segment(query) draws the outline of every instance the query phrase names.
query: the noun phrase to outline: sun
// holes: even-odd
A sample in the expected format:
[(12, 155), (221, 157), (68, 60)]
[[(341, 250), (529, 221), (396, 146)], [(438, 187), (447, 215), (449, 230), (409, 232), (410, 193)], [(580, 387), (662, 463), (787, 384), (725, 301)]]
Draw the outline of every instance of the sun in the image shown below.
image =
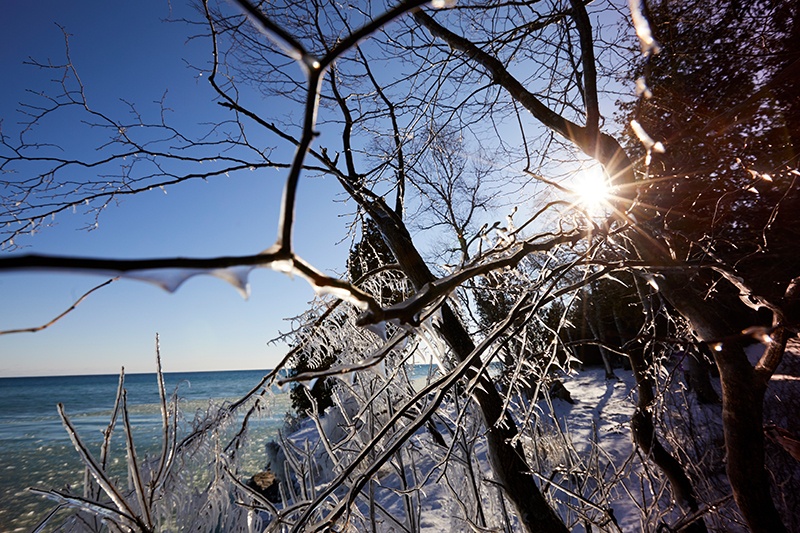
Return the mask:
[(604, 171), (600, 165), (593, 165), (593, 166), (585, 168), (576, 173), (571, 188), (576, 198), (576, 204), (580, 206), (590, 214), (601, 214), (608, 205), (608, 201), (610, 196), (610, 189), (608, 181)]

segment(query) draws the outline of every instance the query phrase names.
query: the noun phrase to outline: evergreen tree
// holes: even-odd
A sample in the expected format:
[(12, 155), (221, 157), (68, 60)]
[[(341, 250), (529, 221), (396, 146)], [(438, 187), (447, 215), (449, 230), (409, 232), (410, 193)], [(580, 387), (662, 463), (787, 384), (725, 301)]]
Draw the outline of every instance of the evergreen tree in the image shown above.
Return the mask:
[[(649, 3), (649, 15), (662, 51), (643, 60), (637, 73), (646, 81), (652, 96), (627, 106), (627, 120), (635, 119), (652, 139), (663, 142), (666, 151), (641, 158), (652, 162), (645, 170), (648, 179), (640, 190), (639, 201), (652, 208), (653, 223), (678, 258), (699, 259), (710, 256), (734, 265), (760, 293), (779, 299), (788, 282), (800, 271), (800, 259), (794, 251), (800, 219), (800, 195), (796, 186), (799, 142), (800, 56), (797, 46), (800, 24), (798, 3), (779, 0), (695, 0), (688, 2), (660, 0)], [(642, 146), (631, 131), (631, 147)]]
[[(361, 280), (377, 270), (394, 262), (394, 257), (384, 242), (375, 224), (367, 218), (362, 225), (362, 238), (351, 247), (347, 263), (348, 277), (353, 283)], [(292, 361), (293, 365), (290, 375), (295, 376), (303, 372), (326, 370), (338, 362), (341, 351), (333, 342), (316, 342), (306, 343), (308, 335), (319, 335), (313, 319), (309, 326), (297, 333), (295, 346), (302, 344), (307, 344), (295, 353)], [(292, 407), (299, 417), (305, 416), (312, 408), (312, 402), (316, 402), (318, 411), (322, 412), (333, 404), (332, 398), (333, 380), (329, 378), (315, 380), (310, 388), (302, 384), (294, 384), (290, 392)], [(389, 305), (400, 300), (403, 295), (390, 283), (379, 285), (378, 292), (382, 305)], [(329, 315), (325, 320), (343, 320), (338, 315)]]

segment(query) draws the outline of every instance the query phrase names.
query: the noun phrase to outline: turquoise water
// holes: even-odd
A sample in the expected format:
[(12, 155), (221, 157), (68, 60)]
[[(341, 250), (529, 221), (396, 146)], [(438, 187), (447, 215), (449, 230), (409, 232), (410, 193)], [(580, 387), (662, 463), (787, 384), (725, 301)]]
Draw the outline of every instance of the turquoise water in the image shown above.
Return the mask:
[[(79, 488), (83, 475), (83, 468), (57, 413), (56, 404), (61, 402), (78, 433), (93, 453), (99, 453), (103, 430), (107, 427), (112, 413), (118, 382), (117, 375), (0, 378), (0, 531), (29, 531), (53, 505), (48, 499), (27, 492), (26, 487), (63, 488), (66, 484)], [(168, 396), (177, 388), (182, 416), (190, 421), (198, 411), (205, 411), (211, 402), (218, 404), (239, 399), (258, 383), (267, 371), (229, 371), (217, 372), (165, 373), (164, 377)], [(154, 455), (160, 451), (161, 416), (156, 374), (131, 374), (124, 377), (132, 429), (139, 457)], [(290, 408), (288, 394), (278, 394), (272, 400), (271, 408), (255, 422), (259, 444), (275, 436)], [(111, 470), (122, 476), (125, 472), (125, 457), (123, 448), (112, 454)], [(124, 434), (120, 417), (114, 433), (118, 440)]]

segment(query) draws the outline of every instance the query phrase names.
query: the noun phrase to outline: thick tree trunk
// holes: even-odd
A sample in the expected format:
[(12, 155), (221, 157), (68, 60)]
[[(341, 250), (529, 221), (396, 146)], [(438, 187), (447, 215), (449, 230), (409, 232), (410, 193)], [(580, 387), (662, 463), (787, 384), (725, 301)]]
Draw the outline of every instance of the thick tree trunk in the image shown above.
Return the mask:
[[(777, 533), (786, 531), (771, 495), (769, 479), (764, 464), (763, 406), (766, 382), (756, 371), (749, 361), (740, 342), (729, 341), (717, 344), (712, 351), (719, 369), (722, 388), (723, 422), (727, 461), (726, 467), (734, 498), (752, 532)], [(719, 310), (692, 290), (693, 283), (685, 276), (673, 276), (662, 283), (662, 293), (681, 314), (689, 320), (700, 340), (711, 341), (728, 338), (735, 333), (726, 326), (727, 321), (719, 314)]]
[[(515, 422), (503, 409), (502, 399), (494, 385), (484, 374), (474, 394), (487, 430), (488, 452), (493, 471), (502, 487), (506, 496), (515, 508), (520, 524), (520, 531), (539, 532), (567, 533), (567, 528), (545, 499), (534, 479), (524, 458), (524, 453), (519, 444), (513, 445), (514, 439), (518, 434)], [(365, 207), (377, 224), (385, 241), (394, 254), (397, 261), (416, 289), (436, 280), (414, 245), (408, 232), (397, 216), (384, 205), (373, 203)], [(465, 360), (475, 349), (475, 345), (458, 318), (446, 303), (442, 308), (442, 320), (440, 332), (460, 362)], [(473, 378), (478, 373), (476, 368), (467, 376)]]
[(705, 359), (705, 343), (701, 343), (698, 348), (699, 352), (692, 352), (687, 354), (688, 378), (690, 388), (695, 394), (698, 400), (702, 404), (716, 404), (720, 403), (720, 399), (711, 382), (709, 368), (709, 364)]

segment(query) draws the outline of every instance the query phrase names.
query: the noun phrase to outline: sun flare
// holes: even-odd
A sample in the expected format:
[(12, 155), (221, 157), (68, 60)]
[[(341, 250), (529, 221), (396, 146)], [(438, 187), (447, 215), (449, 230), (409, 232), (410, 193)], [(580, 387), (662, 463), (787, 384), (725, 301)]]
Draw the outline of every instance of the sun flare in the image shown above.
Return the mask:
[(607, 205), (610, 194), (610, 190), (607, 178), (603, 170), (599, 165), (594, 165), (583, 169), (576, 174), (572, 185), (572, 189), (577, 199), (576, 203), (592, 214), (596, 214), (602, 212)]

